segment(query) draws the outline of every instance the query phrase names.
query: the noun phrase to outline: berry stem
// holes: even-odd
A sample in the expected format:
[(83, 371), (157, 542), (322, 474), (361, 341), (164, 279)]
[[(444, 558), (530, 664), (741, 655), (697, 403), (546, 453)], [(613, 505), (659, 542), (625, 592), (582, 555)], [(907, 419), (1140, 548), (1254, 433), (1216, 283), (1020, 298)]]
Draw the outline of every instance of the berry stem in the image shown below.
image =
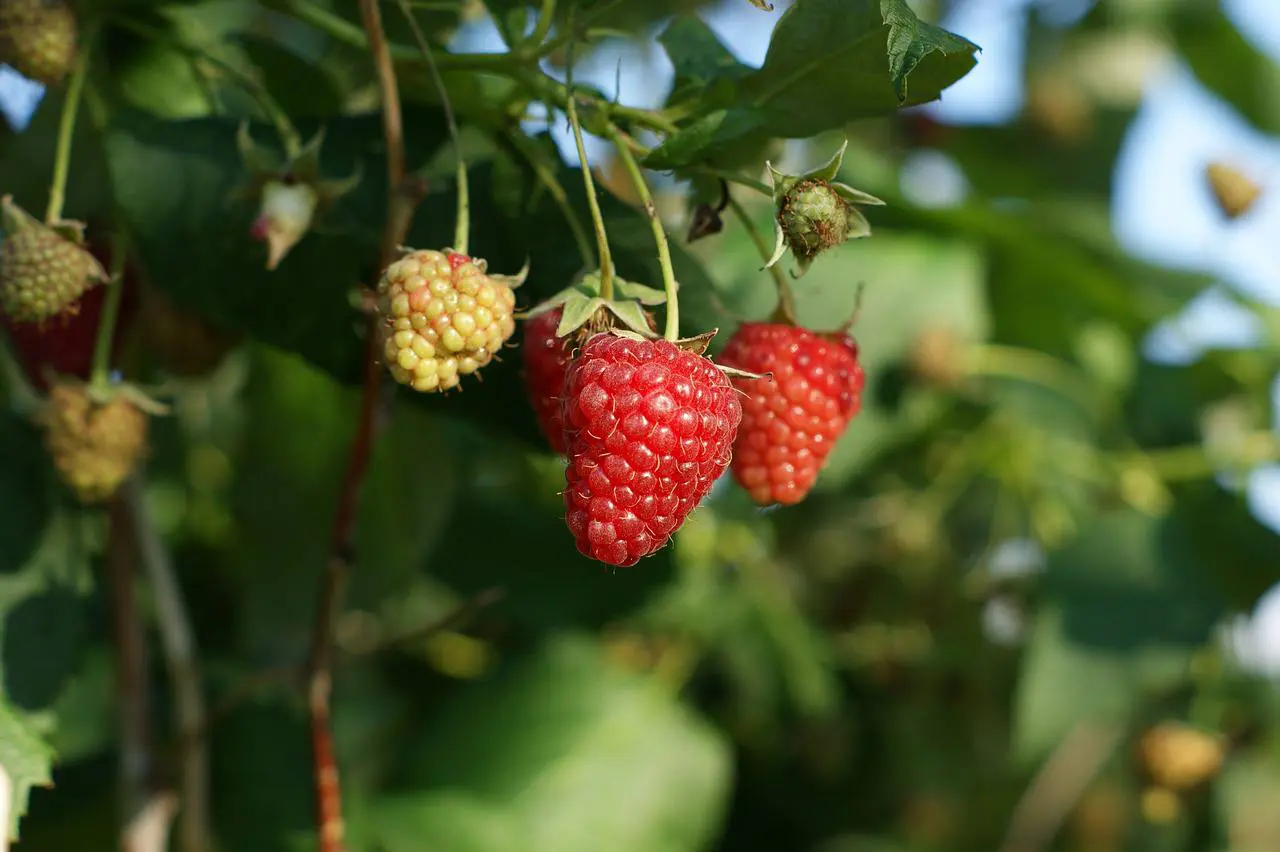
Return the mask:
[(635, 188), (650, 222), (657, 248), (666, 299), (666, 317), (664, 336), (667, 340), (676, 341), (679, 336), (679, 314), (677, 296), (677, 284), (672, 264), (668, 240), (647, 183), (626, 140), (616, 126), (609, 124), (609, 134), (629, 177)]
[(425, 59), (441, 102), (451, 140), (455, 148), (456, 160), (457, 204), (454, 241), (452, 247), (456, 253), (468, 255), (469, 231), (469, 197), (467, 169), (460, 135), (450, 97), (445, 86), (433, 53), (407, 0), (397, 0), (397, 4), (407, 21), (419, 49)]
[(78, 53), (74, 67), (65, 92), (56, 144), (53, 177), (51, 183), (45, 221), (51, 225), (61, 219), (69, 170), (72, 143), (79, 106), (88, 72), (95, 28), (85, 34), (83, 42), (84, 46)]
[(600, 260), (600, 291), (603, 299), (611, 299), (613, 295), (613, 263), (607, 235), (591, 170), (586, 154), (581, 128), (575, 105), (575, 96), (571, 91), (566, 110), (573, 131), (581, 168)]
[(109, 279), (105, 285), (107, 289), (96, 335), (91, 372), (91, 388), (99, 391), (109, 388), (112, 348), (124, 287), (124, 272), (129, 249), (127, 240), (122, 231), (117, 231), (112, 240)]
[[(774, 281), (778, 296), (778, 305), (773, 317), (774, 321), (795, 325), (796, 319), (794, 298), (789, 284), (780, 267), (776, 264), (767, 268)], [(728, 197), (730, 207), (738, 218), (763, 260), (767, 263), (772, 252), (743, 205), (729, 192)]]

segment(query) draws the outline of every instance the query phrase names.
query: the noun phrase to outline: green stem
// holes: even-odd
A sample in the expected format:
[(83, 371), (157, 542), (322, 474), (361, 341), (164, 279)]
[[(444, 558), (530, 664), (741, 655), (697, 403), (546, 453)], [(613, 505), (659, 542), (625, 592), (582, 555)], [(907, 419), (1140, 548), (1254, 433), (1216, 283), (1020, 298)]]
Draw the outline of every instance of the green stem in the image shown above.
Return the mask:
[(406, 0), (396, 0), (410, 27), (421, 54), (425, 59), (442, 104), (448, 130), (455, 149), (456, 158), (457, 204), (454, 241), (452, 247), (456, 253), (468, 255), (469, 235), (469, 195), (467, 169), (458, 127), (448, 92), (444, 84), (434, 54)]
[[(794, 325), (796, 321), (794, 297), (789, 284), (779, 265), (776, 264), (767, 268), (774, 281), (778, 296), (778, 306), (774, 316), (775, 320)], [(768, 262), (772, 253), (762, 235), (741, 203), (730, 192), (727, 196), (729, 205), (742, 224), (764, 262)]]
[(598, 249), (601, 280), (600, 285), (601, 297), (607, 300), (612, 298), (614, 270), (608, 239), (590, 166), (587, 159), (581, 129), (576, 110), (575, 99), (571, 94), (566, 109), (574, 135)]
[(630, 148), (617, 128), (610, 123), (608, 130), (630, 179), (634, 185), (651, 225), (657, 249), (666, 297), (666, 320), (663, 337), (672, 341), (679, 339), (679, 314), (677, 296), (677, 284), (673, 269), (667, 237), (646, 181)]
[(64, 96), (55, 153), (54, 172), (50, 188), (45, 222), (51, 224), (61, 219), (69, 170), (71, 149), (79, 105), (88, 71), (93, 42), (93, 32), (88, 32), (85, 36)]
[(1145, 455), (1147, 462), (1162, 480), (1169, 482), (1187, 481), (1211, 477), (1224, 468), (1233, 467), (1243, 469), (1280, 460), (1280, 438), (1267, 430), (1246, 435), (1240, 442), (1237, 456), (1217, 455), (1198, 445), (1134, 452), (1120, 457), (1132, 464), (1133, 457)]
[(529, 38), (527, 43), (537, 51), (549, 33), (553, 22), (556, 6), (556, 0), (542, 0), (535, 27)]
[(124, 287), (124, 273), (128, 251), (128, 244), (122, 231), (118, 231), (112, 241), (112, 251), (109, 279), (105, 285), (107, 289), (96, 337), (92, 363), (91, 388), (100, 391), (108, 388), (111, 365), (111, 353)]
[[(517, 51), (504, 54), (449, 54), (435, 60), (437, 67), (445, 71), (464, 71), (498, 74), (516, 80), (535, 98), (562, 109), (567, 109), (569, 91), (566, 85), (537, 69), (538, 61), (571, 40), (571, 33), (566, 33), (529, 52)], [(367, 41), (360, 27), (306, 0), (266, 0), (266, 5), (290, 15), (341, 42), (363, 49), (367, 49)], [(593, 99), (603, 113), (626, 123), (664, 133), (671, 133), (677, 129), (672, 119), (682, 114), (673, 111), (670, 115), (646, 109), (615, 104)], [(397, 62), (412, 63), (422, 59), (417, 48), (392, 43), (387, 46), (392, 59)]]

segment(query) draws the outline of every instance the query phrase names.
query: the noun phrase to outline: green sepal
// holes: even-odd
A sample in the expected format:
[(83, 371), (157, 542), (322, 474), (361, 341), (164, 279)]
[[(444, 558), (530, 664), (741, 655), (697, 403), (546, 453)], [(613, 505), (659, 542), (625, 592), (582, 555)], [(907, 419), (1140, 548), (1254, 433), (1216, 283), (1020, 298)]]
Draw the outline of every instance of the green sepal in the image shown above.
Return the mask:
[(529, 319), (562, 307), (563, 314), (556, 333), (557, 337), (564, 337), (587, 325), (602, 309), (608, 311), (626, 328), (646, 338), (654, 337), (642, 305), (654, 306), (666, 302), (664, 291), (614, 276), (612, 281), (614, 298), (606, 300), (602, 295), (602, 274), (599, 269), (585, 274), (569, 287), (557, 293), (521, 314), (522, 319)]
[[(825, 183), (842, 199), (848, 203), (846, 240), (869, 237), (871, 233), (870, 223), (855, 206), (883, 206), (886, 202), (870, 194), (843, 183), (833, 181), (839, 173), (848, 144), (846, 138), (828, 161), (817, 167), (802, 174), (792, 175), (780, 171), (770, 162), (765, 163), (769, 173), (775, 207), (780, 215), (787, 195), (800, 184), (807, 181), (819, 181)], [(779, 261), (789, 248), (780, 217), (775, 215), (774, 222), (775, 247), (764, 268), (770, 268)], [(796, 255), (797, 270), (792, 276), (797, 279), (806, 273), (814, 258)]]

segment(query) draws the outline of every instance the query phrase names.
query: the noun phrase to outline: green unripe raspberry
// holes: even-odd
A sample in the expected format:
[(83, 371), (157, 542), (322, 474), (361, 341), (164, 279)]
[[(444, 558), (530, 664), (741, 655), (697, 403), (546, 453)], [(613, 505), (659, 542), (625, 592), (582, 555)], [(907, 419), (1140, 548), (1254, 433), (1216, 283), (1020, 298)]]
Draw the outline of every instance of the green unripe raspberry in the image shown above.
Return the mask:
[(838, 194), (826, 181), (806, 180), (799, 183), (787, 193), (779, 207), (778, 220), (789, 247), (795, 255), (803, 261), (809, 261), (822, 252), (844, 242), (849, 234), (852, 205)]
[(77, 30), (75, 16), (65, 0), (0, 0), (0, 60), (31, 80), (47, 85), (57, 84), (68, 74), (75, 61)]
[(21, 211), (6, 197), (2, 202), (7, 236), (0, 246), (0, 309), (14, 321), (32, 323), (46, 320), (70, 310), (84, 293), (107, 278), (102, 266), (87, 250)]

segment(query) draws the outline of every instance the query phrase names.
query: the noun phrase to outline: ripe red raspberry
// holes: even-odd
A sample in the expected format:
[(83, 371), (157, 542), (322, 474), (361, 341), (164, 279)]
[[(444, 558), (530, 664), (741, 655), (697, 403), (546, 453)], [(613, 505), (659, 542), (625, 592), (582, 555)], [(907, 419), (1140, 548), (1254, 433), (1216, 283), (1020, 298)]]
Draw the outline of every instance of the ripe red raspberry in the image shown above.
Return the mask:
[(562, 456), (567, 450), (561, 408), (561, 397), (564, 389), (565, 377), (570, 362), (571, 346), (567, 339), (556, 337), (556, 331), (563, 313), (560, 307), (530, 318), (525, 322), (523, 331), (524, 373), (525, 386), (540, 427), (552, 449)]
[(563, 412), (569, 462), (566, 473), (566, 521), (581, 553), (611, 565), (628, 566), (662, 548), (727, 468), (743, 410), (729, 379), (708, 359), (665, 340), (640, 340), (603, 333), (591, 337), (570, 365), (565, 384)]
[(758, 374), (772, 373), (772, 378), (734, 378), (734, 384), (747, 395), (743, 405), (743, 420), (734, 451), (733, 475), (759, 505), (796, 504), (811, 490), (835, 442), (860, 410), (860, 396), (866, 377), (858, 362), (858, 347), (846, 334), (821, 334), (786, 324), (746, 323), (740, 327), (722, 352), (719, 360), (727, 366)]

